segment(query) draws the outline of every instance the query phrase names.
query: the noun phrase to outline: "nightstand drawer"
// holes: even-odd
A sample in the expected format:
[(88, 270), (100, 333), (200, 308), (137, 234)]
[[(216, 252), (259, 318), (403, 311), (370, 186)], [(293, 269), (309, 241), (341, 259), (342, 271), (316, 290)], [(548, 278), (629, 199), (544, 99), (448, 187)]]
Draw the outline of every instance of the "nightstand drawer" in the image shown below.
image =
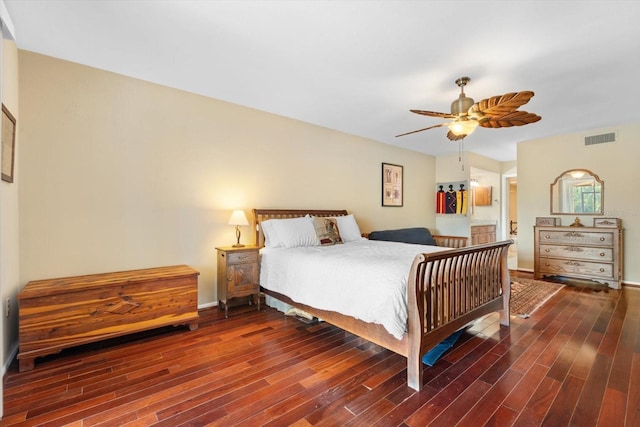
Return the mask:
[(258, 261), (258, 254), (255, 250), (250, 252), (235, 252), (227, 253), (227, 264), (255, 263), (259, 262)]

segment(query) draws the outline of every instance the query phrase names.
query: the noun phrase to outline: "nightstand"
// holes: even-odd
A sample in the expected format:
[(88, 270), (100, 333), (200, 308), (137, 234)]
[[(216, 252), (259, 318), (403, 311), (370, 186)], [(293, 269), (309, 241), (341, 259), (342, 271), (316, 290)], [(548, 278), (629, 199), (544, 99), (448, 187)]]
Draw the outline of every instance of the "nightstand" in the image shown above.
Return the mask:
[(218, 306), (220, 310), (224, 303), (225, 311), (225, 317), (228, 317), (228, 300), (235, 298), (253, 295), (257, 305), (257, 309), (260, 310), (259, 281), (259, 247), (255, 246), (234, 247), (230, 246), (228, 247), (217, 247), (217, 284)]

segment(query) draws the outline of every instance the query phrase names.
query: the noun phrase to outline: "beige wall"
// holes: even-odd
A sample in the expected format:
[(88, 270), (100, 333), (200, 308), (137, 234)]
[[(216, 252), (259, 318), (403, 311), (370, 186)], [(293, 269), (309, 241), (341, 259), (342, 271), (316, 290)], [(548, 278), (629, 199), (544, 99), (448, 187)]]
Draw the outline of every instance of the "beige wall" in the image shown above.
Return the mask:
[[(640, 169), (637, 164), (640, 157), (640, 124), (627, 124), (604, 129), (598, 129), (525, 142), (518, 144), (518, 268), (533, 270), (533, 228), (536, 216), (550, 216), (550, 185), (558, 175), (569, 169), (582, 168), (590, 170), (599, 176), (604, 182), (604, 204), (605, 216), (621, 218), (624, 229), (624, 282), (629, 283), (640, 284), (640, 265), (636, 261), (640, 256), (640, 249), (637, 243), (640, 239), (640, 198), (635, 187), (640, 180)], [(584, 147), (584, 137), (608, 132), (618, 130), (618, 142)], [(561, 215), (562, 225), (569, 225), (574, 221), (575, 215)], [(584, 225), (592, 224), (593, 216), (579, 216)]]
[[(0, 278), (2, 302), (0, 313), (3, 320), (2, 324), (3, 342), (2, 367), (6, 369), (10, 361), (8, 355), (17, 352), (17, 303), (16, 296), (20, 287), (19, 274), (19, 201), (18, 193), (21, 183), (19, 177), (20, 141), (18, 132), (16, 136), (14, 164), (14, 183), (0, 181)], [(3, 39), (1, 59), (2, 57), (1, 84), (2, 103), (9, 109), (16, 120), (17, 126), (21, 126), (21, 120), (19, 112), (18, 85), (18, 51), (14, 41)], [(9, 318), (5, 317), (5, 309), (4, 305), (7, 298), (10, 299), (10, 307)]]
[[(25, 51), (20, 51), (21, 119), (20, 280), (23, 287), (29, 280), (186, 263), (200, 271), (199, 304), (204, 305), (215, 302), (215, 247), (235, 243), (234, 228), (226, 224), (233, 209), (270, 208), (345, 208), (355, 214), (363, 230), (434, 224), (434, 203), (431, 190), (434, 186), (435, 158), (313, 125)], [(404, 165), (404, 208), (381, 207), (381, 162)], [(244, 244), (254, 241), (248, 227), (242, 227)]]

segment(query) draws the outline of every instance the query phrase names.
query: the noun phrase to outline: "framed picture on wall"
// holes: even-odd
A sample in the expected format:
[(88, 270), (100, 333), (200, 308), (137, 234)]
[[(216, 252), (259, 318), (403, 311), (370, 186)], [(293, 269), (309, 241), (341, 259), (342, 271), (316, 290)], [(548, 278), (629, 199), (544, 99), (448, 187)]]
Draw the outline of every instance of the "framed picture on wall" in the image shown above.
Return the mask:
[(382, 163), (382, 206), (403, 207), (403, 166), (386, 163)]
[(12, 184), (14, 177), (15, 138), (16, 126), (16, 120), (3, 103), (2, 105), (2, 138), (1, 142), (2, 150), (2, 155), (1, 176), (2, 180)]

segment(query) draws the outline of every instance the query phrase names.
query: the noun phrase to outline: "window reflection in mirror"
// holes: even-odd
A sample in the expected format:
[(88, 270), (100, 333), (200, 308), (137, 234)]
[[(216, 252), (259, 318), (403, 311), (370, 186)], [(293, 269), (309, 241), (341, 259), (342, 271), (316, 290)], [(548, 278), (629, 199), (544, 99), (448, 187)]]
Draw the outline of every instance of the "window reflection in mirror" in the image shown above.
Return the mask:
[(574, 169), (563, 172), (560, 176), (559, 175), (551, 185), (551, 214), (576, 214), (599, 215), (603, 214), (603, 204), (604, 182), (600, 180), (598, 176), (590, 171), (585, 169)]

